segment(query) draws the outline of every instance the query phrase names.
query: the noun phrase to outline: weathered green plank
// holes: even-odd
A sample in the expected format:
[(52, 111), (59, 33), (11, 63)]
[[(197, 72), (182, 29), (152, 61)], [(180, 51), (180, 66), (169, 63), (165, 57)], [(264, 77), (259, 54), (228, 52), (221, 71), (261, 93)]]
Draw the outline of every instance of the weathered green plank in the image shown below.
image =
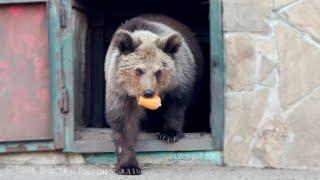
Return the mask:
[(60, 2), (64, 4), (66, 12), (66, 27), (65, 27), (61, 30), (62, 32), (61, 40), (62, 60), (63, 67), (65, 86), (68, 92), (69, 106), (69, 112), (64, 116), (65, 118), (65, 146), (64, 151), (69, 152), (71, 151), (71, 148), (74, 140), (75, 122), (76, 118), (75, 117), (75, 109), (77, 105), (76, 103), (75, 105), (75, 94), (74, 96), (75, 91), (74, 88), (76, 88), (74, 82), (74, 71), (73, 48), (73, 42), (72, 11), (72, 1), (68, 0), (60, 0)]
[(58, 62), (61, 62), (61, 57), (59, 56), (60, 52), (60, 37), (57, 36), (60, 30), (57, 5), (57, 1), (52, 1), (47, 3), (48, 15), (48, 20), (49, 48), (50, 70), (51, 93), (51, 108), (53, 123), (53, 132), (54, 140), (56, 148), (60, 149), (64, 147), (63, 124), (63, 118), (60, 112), (60, 108), (58, 106), (58, 102), (61, 95), (61, 91), (60, 89), (57, 75), (58, 75), (62, 68)]
[[(223, 165), (223, 156), (222, 152), (218, 151), (194, 151), (192, 152), (155, 152), (141, 153), (137, 153), (137, 156), (139, 160), (150, 159), (155, 160), (159, 159), (160, 160), (166, 159), (164, 160), (200, 160), (209, 161), (217, 165)], [(116, 163), (116, 155), (113, 153), (101, 153), (99, 154), (84, 154), (85, 159), (87, 163), (92, 164), (112, 164)]]
[(210, 38), (211, 48), (210, 50), (211, 62), (210, 66), (211, 70), (211, 115), (210, 119), (212, 130), (212, 134), (214, 138), (214, 147), (218, 148), (218, 150), (223, 150), (224, 128), (224, 84), (225, 80), (224, 76), (225, 72), (224, 57), (224, 48), (223, 33), (222, 10), (222, 4), (221, 0), (210, 0), (210, 31), (211, 29)]

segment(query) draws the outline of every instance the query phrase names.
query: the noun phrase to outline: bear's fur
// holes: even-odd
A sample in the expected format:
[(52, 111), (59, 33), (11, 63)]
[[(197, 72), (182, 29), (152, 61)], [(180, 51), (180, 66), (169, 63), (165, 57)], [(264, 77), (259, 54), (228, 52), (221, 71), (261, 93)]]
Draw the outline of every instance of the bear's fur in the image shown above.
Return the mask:
[[(183, 137), (183, 127), (185, 116), (185, 111), (189, 104), (194, 90), (194, 85), (197, 79), (201, 78), (203, 60), (200, 48), (196, 39), (192, 33), (186, 26), (171, 18), (160, 15), (143, 15), (129, 20), (120, 26), (116, 31), (109, 46), (106, 56), (105, 63), (105, 77), (106, 83), (105, 110), (107, 122), (113, 131), (114, 141), (118, 157), (118, 161), (116, 167), (116, 172), (120, 174), (139, 174), (141, 173), (135, 153), (135, 145), (139, 128), (139, 121), (145, 118), (148, 114), (156, 113), (162, 117), (164, 124), (158, 138), (166, 142), (171, 143), (176, 142)], [(160, 96), (162, 100), (162, 107), (156, 111), (148, 111), (137, 104), (136, 98), (143, 94), (147, 89), (152, 91)]]

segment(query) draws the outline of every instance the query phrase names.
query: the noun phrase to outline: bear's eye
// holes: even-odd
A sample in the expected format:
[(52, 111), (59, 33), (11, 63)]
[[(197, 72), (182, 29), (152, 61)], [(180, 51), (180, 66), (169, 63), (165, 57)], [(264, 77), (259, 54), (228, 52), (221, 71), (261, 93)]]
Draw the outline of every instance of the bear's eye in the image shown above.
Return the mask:
[(161, 75), (161, 70), (159, 70), (154, 73), (157, 79), (159, 79)]
[(135, 71), (137, 76), (140, 76), (144, 74), (143, 70), (139, 68), (138, 67)]

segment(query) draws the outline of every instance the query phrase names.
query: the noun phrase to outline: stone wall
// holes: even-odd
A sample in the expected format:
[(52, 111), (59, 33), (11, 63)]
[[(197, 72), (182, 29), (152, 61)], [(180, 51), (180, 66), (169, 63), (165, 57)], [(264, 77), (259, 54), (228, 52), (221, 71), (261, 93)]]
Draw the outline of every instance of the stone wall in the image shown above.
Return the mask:
[(320, 168), (320, 0), (223, 0), (226, 59), (226, 83), (225, 132), (225, 140), (224, 155), (225, 163), (230, 166), (250, 166), (261, 167), (294, 168), (300, 169), (307, 168)]

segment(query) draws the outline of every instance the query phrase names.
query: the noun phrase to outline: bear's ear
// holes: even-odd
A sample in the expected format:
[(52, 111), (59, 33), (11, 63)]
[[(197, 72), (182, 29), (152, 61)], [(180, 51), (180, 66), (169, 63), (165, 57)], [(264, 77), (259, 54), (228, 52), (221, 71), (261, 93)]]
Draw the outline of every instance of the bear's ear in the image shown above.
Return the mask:
[(125, 30), (119, 30), (115, 33), (114, 38), (114, 45), (118, 48), (120, 52), (124, 54), (128, 54), (132, 52), (134, 52), (137, 47), (137, 42), (136, 44), (130, 32)]
[(166, 53), (170, 54), (174, 54), (178, 51), (182, 44), (183, 39), (181, 35), (177, 33), (173, 33), (161, 38), (159, 42), (158, 47), (164, 51)]

